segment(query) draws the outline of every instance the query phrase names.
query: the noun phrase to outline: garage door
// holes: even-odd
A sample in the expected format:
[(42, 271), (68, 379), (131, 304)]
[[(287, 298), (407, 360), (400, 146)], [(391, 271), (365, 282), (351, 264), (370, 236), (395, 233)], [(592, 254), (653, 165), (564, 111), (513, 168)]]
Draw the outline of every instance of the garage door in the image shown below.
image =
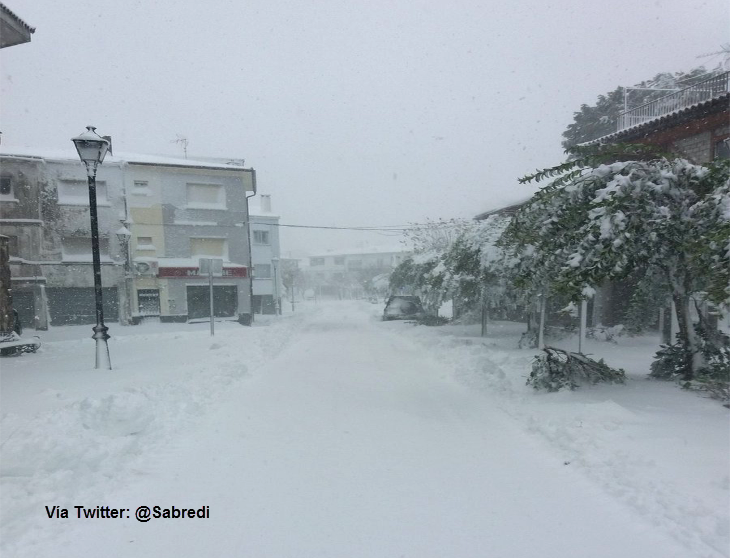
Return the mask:
[[(209, 286), (187, 286), (187, 295), (188, 318), (192, 319), (210, 317), (210, 309)], [(214, 316), (219, 317), (231, 317), (236, 316), (238, 299), (236, 286), (214, 286)]]
[[(95, 309), (95, 295), (93, 287), (83, 288), (73, 287), (75, 288), (46, 288), (47, 292), (51, 325), (84, 324), (94, 324), (96, 320)], [(116, 287), (102, 288), (103, 306), (105, 322), (111, 322), (118, 321), (119, 311)]]

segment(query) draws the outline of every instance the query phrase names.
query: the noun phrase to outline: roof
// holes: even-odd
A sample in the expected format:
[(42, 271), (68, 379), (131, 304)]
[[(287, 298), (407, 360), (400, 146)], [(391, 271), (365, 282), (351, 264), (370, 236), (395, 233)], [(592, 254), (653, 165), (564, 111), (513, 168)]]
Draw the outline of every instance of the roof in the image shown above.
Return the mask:
[(512, 203), (512, 204), (493, 209), (488, 210), (475, 216), (474, 220), (483, 220), (492, 215), (512, 215), (518, 211), (523, 206), (531, 200), (533, 196), (530, 195)]
[(36, 30), (26, 23), (8, 8), (4, 4), (0, 3), (0, 48), (2, 48), (30, 42), (31, 36)]
[(249, 215), (251, 216), (265, 218), (274, 220), (278, 220), (280, 217), (280, 215), (269, 212), (262, 211), (260, 207), (261, 206), (251, 205), (249, 207)]
[[(107, 155), (104, 160), (105, 163), (120, 164), (132, 164), (156, 166), (163, 166), (197, 168), (234, 171), (253, 171), (238, 164), (228, 164), (196, 159), (178, 158), (172, 156), (143, 154), (123, 152), (116, 152), (116, 155)], [(66, 149), (48, 149), (20, 147), (0, 146), (0, 156), (8, 157), (33, 158), (55, 161), (74, 161), (79, 162), (78, 154), (72, 148)]]
[(634, 139), (664, 128), (678, 125), (695, 118), (699, 115), (730, 109), (730, 91), (717, 97), (690, 105), (648, 121), (644, 122), (581, 144), (582, 145), (593, 145), (601, 143), (611, 143)]

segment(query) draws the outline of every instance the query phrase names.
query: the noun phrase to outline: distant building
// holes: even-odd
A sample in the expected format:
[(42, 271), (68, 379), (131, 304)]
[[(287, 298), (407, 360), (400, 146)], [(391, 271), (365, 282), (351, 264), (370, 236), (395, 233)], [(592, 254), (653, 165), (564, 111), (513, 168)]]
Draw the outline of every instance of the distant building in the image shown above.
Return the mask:
[(214, 278), (214, 312), (216, 316), (236, 318), (249, 323), (252, 311), (250, 301), (249, 251), (247, 195), (255, 193), (255, 171), (239, 164), (137, 155), (125, 156), (125, 186), (129, 217), (129, 227), (132, 232), (130, 247), (134, 277), (131, 311), (135, 319), (159, 316), (161, 321), (182, 321), (207, 317), (210, 312), (208, 278), (200, 274), (199, 258), (222, 259), (223, 276)]
[[(207, 277), (199, 275), (199, 257), (223, 259), (223, 277), (214, 279), (214, 313), (248, 322), (251, 314), (246, 194), (254, 191), (254, 171), (243, 167), (182, 159), (136, 155), (107, 156), (97, 173), (97, 193), (103, 293), (106, 320), (127, 323), (153, 316), (163, 321), (180, 321), (209, 316)], [(0, 233), (10, 238), (13, 301), (25, 325), (43, 329), (51, 325), (95, 322), (87, 180), (85, 169), (74, 152), (35, 152), (5, 148), (0, 151)]]
[(259, 195), (258, 204), (254, 202), (249, 206), (250, 224), (250, 231), (252, 242), (251, 248), (253, 265), (253, 305), (254, 313), (263, 314), (274, 314), (277, 306), (281, 310), (282, 286), (282, 262), (280, 258), (279, 224), (280, 216), (272, 212), (271, 195)]
[(410, 253), (399, 247), (364, 247), (355, 249), (334, 251), (313, 255), (308, 258), (307, 265), (303, 270), (307, 285), (311, 288), (316, 289), (318, 294), (325, 296), (344, 298), (358, 298), (364, 296), (365, 292), (369, 290), (373, 279), (382, 274), (389, 274), (396, 266), (409, 257)]

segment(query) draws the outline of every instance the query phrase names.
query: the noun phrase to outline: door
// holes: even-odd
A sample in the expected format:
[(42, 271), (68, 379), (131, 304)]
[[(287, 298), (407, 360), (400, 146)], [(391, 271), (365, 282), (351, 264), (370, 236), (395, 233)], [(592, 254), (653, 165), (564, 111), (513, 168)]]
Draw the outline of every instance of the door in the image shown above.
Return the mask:
[(159, 290), (155, 289), (140, 289), (138, 292), (138, 307), (140, 316), (160, 316), (160, 303)]

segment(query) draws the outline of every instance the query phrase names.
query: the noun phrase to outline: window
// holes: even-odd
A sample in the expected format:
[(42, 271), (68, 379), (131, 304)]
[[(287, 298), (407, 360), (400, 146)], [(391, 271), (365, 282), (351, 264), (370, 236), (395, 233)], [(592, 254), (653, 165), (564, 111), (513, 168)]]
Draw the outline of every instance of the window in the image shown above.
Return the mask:
[(348, 263), (348, 268), (353, 269), (359, 269), (363, 267), (363, 263), (362, 260), (350, 260)]
[(321, 257), (317, 257), (319, 258), (310, 258), (310, 265), (313, 266), (321, 266), (325, 265), (325, 258)]
[(222, 185), (210, 184), (187, 184), (187, 204), (188, 208), (205, 209), (212, 209), (221, 210), (226, 209), (226, 201), (225, 190)]
[(730, 138), (726, 138), (715, 143), (715, 158), (720, 159), (730, 159)]
[(269, 244), (269, 231), (254, 230), (253, 233), (254, 240), (254, 244), (265, 245)]
[[(90, 237), (67, 237), (62, 240), (62, 257), (64, 261), (79, 262), (92, 262), (92, 245)], [(109, 246), (108, 239), (100, 237), (99, 241), (100, 259), (103, 261), (111, 261), (109, 254)]]
[(9, 175), (2, 175), (0, 178), (0, 199), (6, 200), (14, 199), (13, 184), (12, 177)]
[(141, 289), (137, 291), (138, 297), (139, 314), (142, 316), (160, 316), (160, 303), (159, 290), (155, 289)]
[(228, 259), (228, 251), (227, 240), (222, 238), (196, 238), (190, 237), (190, 243), (191, 257), (204, 257)]
[(137, 244), (136, 249), (140, 251), (155, 251), (156, 249), (153, 244), (152, 237), (143, 237), (141, 236), (137, 238)]
[(9, 256), (14, 257), (19, 257), (18, 238), (17, 236), (8, 236), (8, 244)]
[(151, 191), (149, 188), (149, 183), (146, 181), (134, 181), (133, 185), (132, 194), (135, 195), (150, 195)]
[(272, 275), (271, 274), (271, 264), (254, 264), (254, 277), (257, 279), (270, 279)]
[[(58, 183), (58, 203), (64, 205), (80, 205), (89, 206), (89, 191), (87, 182), (79, 180), (60, 180)], [(107, 189), (105, 181), (96, 181), (96, 193), (97, 205), (109, 205), (107, 197)]]
[(334, 264), (337, 265), (344, 265), (345, 263), (345, 256), (335, 256), (334, 259)]

